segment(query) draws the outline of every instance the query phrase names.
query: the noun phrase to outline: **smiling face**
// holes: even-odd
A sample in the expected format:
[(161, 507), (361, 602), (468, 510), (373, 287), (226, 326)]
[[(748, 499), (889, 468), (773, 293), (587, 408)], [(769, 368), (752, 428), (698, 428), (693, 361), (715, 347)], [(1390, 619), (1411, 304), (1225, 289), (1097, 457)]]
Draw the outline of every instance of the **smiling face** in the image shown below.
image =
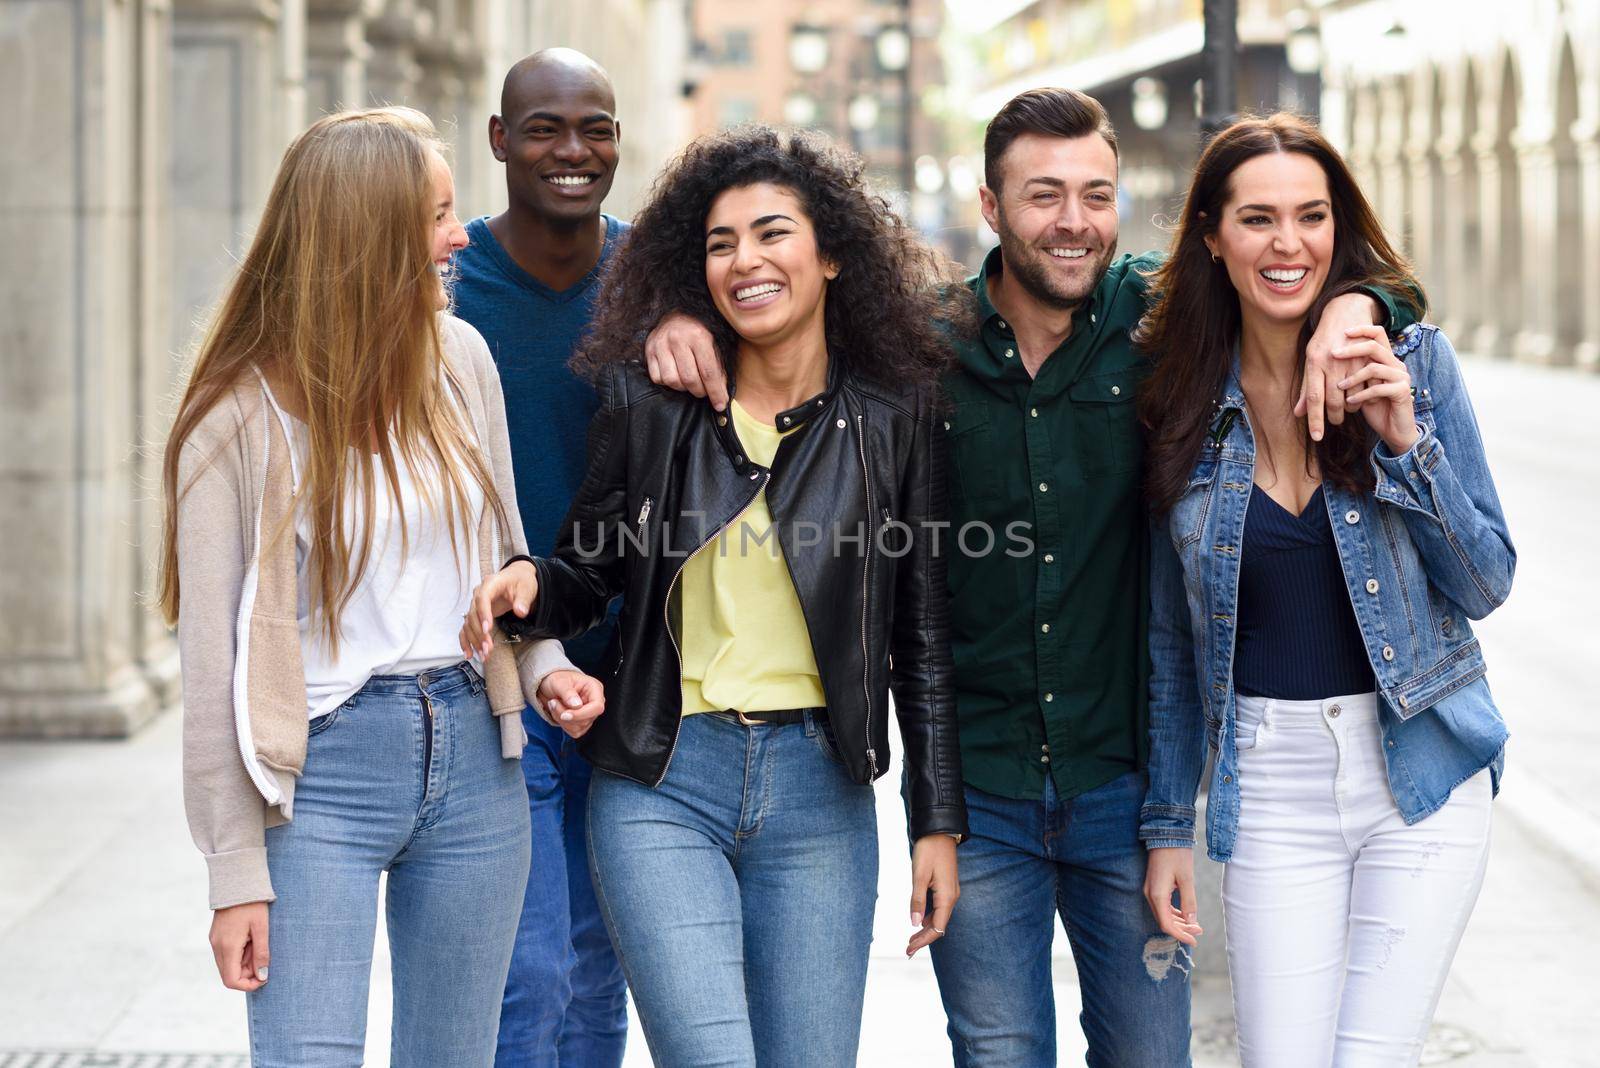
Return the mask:
[(449, 302), (446, 286), (452, 266), (452, 257), (455, 252), (467, 246), (469, 241), (466, 231), (456, 214), (453, 178), (449, 166), (442, 157), (434, 152), (431, 162), (431, 196), (429, 204), (432, 221), (430, 253), (435, 275), (439, 281), (438, 307), (447, 307)]
[(724, 190), (713, 200), (705, 221), (706, 235), (705, 281), (716, 309), (745, 341), (769, 346), (795, 337), (811, 328), (822, 332), (826, 286), (839, 272), (820, 255), (813, 226), (795, 193), (780, 185), (761, 183)]
[(1024, 134), (1011, 143), (1000, 160), (1001, 190), (981, 189), (982, 213), (999, 236), (1005, 272), (1031, 297), (1054, 308), (1073, 308), (1094, 290), (1116, 250), (1118, 231), (1116, 199), (1117, 158), (1112, 148), (1099, 133), (1072, 138)]
[(1206, 238), (1206, 245), (1226, 269), (1246, 318), (1259, 317), (1282, 323), (1302, 321), (1327, 280), (1335, 246), (1335, 223), (1326, 173), (1312, 157), (1299, 152), (1275, 152), (1254, 157), (1235, 168), (1215, 232)]
[(507, 166), (508, 188), (513, 198), (537, 215), (553, 221), (575, 223), (597, 216), (614, 180), (621, 127), (614, 115), (615, 104), (611, 87), (599, 70), (569, 65), (547, 64), (530, 69), (508, 90), (503, 115), (491, 119), (491, 145), (496, 156)]

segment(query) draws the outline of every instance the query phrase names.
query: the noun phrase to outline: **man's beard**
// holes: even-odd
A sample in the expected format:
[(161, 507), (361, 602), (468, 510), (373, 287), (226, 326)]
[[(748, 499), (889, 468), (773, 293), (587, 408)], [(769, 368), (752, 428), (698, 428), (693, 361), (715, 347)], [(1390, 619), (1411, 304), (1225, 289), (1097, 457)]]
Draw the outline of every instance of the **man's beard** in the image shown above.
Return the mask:
[[(1091, 271), (1085, 272), (1081, 283), (1070, 283), (1056, 277), (1049, 263), (1050, 254), (1025, 242), (1006, 226), (1002, 212), (998, 229), (1004, 268), (1025, 292), (1044, 305), (1061, 310), (1073, 310), (1094, 291), (1103, 277), (1116, 250), (1115, 240), (1097, 257)], [(1095, 256), (1092, 247), (1085, 259)]]

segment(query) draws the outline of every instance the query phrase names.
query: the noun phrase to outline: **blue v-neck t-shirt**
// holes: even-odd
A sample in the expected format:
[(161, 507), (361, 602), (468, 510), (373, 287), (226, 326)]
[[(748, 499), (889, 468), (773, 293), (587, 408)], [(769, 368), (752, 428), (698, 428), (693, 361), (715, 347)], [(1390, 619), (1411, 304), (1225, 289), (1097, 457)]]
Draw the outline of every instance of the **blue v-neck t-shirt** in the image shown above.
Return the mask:
[[(589, 326), (603, 268), (628, 224), (605, 214), (606, 234), (598, 264), (574, 286), (561, 291), (551, 289), (523, 270), (497, 241), (483, 216), (468, 223), (469, 246), (455, 254), (454, 313), (482, 333), (499, 371), (505, 399), (518, 505), (530, 553), (546, 556), (553, 551), (557, 534), (585, 473), (586, 429), (599, 404), (594, 389), (567, 366)], [(595, 671), (612, 628), (609, 623), (582, 639), (567, 644), (569, 656), (584, 670)]]

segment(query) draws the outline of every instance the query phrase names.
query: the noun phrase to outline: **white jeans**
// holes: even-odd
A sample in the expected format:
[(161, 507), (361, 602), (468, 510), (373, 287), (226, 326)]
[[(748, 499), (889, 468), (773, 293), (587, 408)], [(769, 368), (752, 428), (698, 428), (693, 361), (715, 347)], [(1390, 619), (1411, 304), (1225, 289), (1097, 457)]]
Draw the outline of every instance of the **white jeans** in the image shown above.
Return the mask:
[(1388, 787), (1375, 694), (1314, 701), (1283, 701), (1239, 696), (1237, 716), (1238, 775), (1241, 805), (1237, 842), (1223, 881), (1229, 962), (1242, 1063), (1248, 1068), (1304, 1068), (1415, 1065), (1456, 948), (1481, 886), (1488, 854), (1491, 786), (1487, 770), (1460, 784), (1442, 808), (1411, 827), (1403, 822)]

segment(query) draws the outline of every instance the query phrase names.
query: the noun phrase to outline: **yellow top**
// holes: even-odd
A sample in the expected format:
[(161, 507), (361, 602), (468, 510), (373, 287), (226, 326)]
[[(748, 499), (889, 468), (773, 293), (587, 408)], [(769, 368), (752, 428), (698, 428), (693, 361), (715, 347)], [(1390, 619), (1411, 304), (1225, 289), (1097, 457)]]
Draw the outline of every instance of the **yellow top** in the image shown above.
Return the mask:
[[(683, 713), (725, 710), (749, 712), (825, 706), (825, 699), (802, 609), (777, 540), (764, 489), (739, 517), (688, 561), (681, 574)], [(735, 401), (729, 403), (736, 433), (750, 459), (769, 468), (783, 436), (774, 426), (757, 421)]]

